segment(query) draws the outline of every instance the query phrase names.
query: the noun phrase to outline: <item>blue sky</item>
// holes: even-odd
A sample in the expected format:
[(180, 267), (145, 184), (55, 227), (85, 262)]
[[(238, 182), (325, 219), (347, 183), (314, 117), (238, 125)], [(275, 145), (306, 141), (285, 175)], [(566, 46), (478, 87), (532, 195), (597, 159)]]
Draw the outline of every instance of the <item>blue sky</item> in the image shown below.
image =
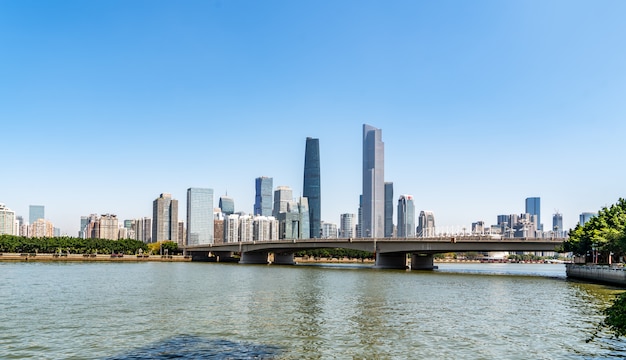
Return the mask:
[(549, 228), (555, 208), (563, 214), (565, 227), (573, 227), (582, 211), (594, 211), (625, 196), (624, 137), (626, 133), (626, 30), (625, 1), (212, 1), (56, 1), (0, 0), (0, 136), (4, 148), (0, 201), (28, 219), (28, 204), (46, 205), (46, 217), (71, 236), (77, 233), (81, 214), (114, 213), (123, 219), (151, 216), (153, 200), (164, 191), (179, 199), (183, 216), (187, 187), (211, 187), (217, 198), (226, 192), (235, 199), (236, 211), (253, 211), (255, 177), (272, 176), (275, 185), (290, 185), (297, 196), (302, 190), (305, 137), (320, 138), (322, 177), (322, 219), (337, 224), (341, 213), (356, 213), (361, 189), (362, 123), (382, 128), (385, 145), (385, 179), (395, 183), (395, 195), (414, 194), (417, 210), (434, 210), (438, 227), (460, 228), (480, 219), (495, 224), (497, 214), (523, 213), (525, 197), (538, 196), (542, 198), (542, 222)]

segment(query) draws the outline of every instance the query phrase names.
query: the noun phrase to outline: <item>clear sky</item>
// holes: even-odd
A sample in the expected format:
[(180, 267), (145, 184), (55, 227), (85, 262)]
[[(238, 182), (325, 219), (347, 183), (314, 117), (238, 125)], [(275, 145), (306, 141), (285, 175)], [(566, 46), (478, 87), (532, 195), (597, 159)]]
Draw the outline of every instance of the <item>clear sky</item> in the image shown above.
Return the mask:
[(295, 196), (302, 192), (305, 137), (320, 138), (322, 182), (322, 220), (338, 224), (340, 213), (356, 213), (361, 189), (362, 123), (381, 128), (385, 145), (385, 179), (394, 182), (395, 199), (401, 194), (414, 194), (417, 211), (434, 210), (437, 227), (460, 228), (480, 219), (494, 225), (498, 214), (523, 213), (525, 197), (541, 196), (542, 223), (549, 229), (555, 209), (563, 213), (565, 227), (573, 227), (582, 211), (595, 211), (626, 196), (625, 138), (626, 130), (626, 1), (529, 0), (423, 1), (245, 1), (117, 1), (113, 0), (73, 1), (0, 0), (0, 137), (3, 145), (0, 187), (0, 200), (27, 220), (29, 204), (45, 205), (46, 217), (65, 233), (76, 236), (82, 214), (115, 213), (121, 220), (152, 215), (152, 200), (167, 191), (180, 201), (180, 218), (184, 219), (187, 187), (209, 187), (215, 190), (215, 204), (222, 193), (234, 198), (237, 211), (253, 212), (255, 177), (272, 176), (275, 184), (292, 186)]

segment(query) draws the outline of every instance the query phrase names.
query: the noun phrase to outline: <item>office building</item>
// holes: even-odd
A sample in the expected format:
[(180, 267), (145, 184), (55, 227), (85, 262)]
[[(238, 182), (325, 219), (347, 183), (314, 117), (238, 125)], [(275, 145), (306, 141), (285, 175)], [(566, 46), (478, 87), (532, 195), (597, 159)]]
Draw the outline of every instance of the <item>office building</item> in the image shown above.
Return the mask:
[(321, 183), (320, 162), (319, 139), (308, 137), (306, 138), (304, 171), (303, 196), (308, 199), (309, 212), (310, 238), (318, 238), (322, 237), (321, 218)]
[(359, 205), (357, 213), (357, 222), (355, 227), (356, 235), (357, 238), (362, 238), (363, 236), (362, 232), (363, 212), (362, 206), (363, 200), (363, 195), (359, 195)]
[[(186, 245), (205, 245), (214, 243), (214, 218), (213, 195), (213, 190), (208, 188), (189, 188), (187, 191), (187, 212)], [(220, 203), (223, 203), (220, 197)]]
[(340, 215), (340, 238), (352, 238), (356, 237), (356, 218), (355, 214), (345, 213)]
[(413, 197), (412, 195), (401, 195), (398, 201), (398, 217), (397, 221), (398, 225), (397, 233), (397, 237), (402, 238), (415, 237), (415, 231), (416, 227), (415, 220), (415, 207)]
[(276, 218), (278, 218), (278, 214), (282, 212), (287, 212), (288, 207), (289, 203), (293, 201), (292, 189), (287, 186), (278, 186), (274, 192), (274, 200), (273, 213), (272, 215)]
[(362, 181), (363, 189), (361, 235), (369, 238), (373, 237), (378, 238), (384, 237), (384, 149), (384, 144), (382, 140), (382, 130), (365, 124), (363, 126), (363, 166)]
[(322, 238), (327, 239), (333, 239), (338, 237), (338, 229), (337, 224), (322, 222)]
[(236, 213), (235, 212), (234, 199), (225, 195), (226, 196), (221, 196), (219, 200), (219, 207), (224, 215), (228, 215)]
[(270, 216), (272, 215), (273, 199), (272, 200), (273, 182), (273, 178), (269, 177), (259, 177), (255, 179), (255, 199), (254, 210), (253, 215)]
[(98, 220), (99, 232), (99, 239), (118, 240), (119, 238), (119, 228), (118, 219), (116, 215), (112, 214), (105, 214), (100, 216)]
[(32, 224), (37, 220), (40, 219), (45, 219), (45, 207), (42, 205), (30, 205), (29, 208), (29, 223)]
[(561, 213), (557, 212), (553, 215), (552, 229), (554, 233), (555, 237), (563, 237), (564, 232), (565, 230), (563, 227), (563, 218)]
[(393, 217), (393, 210), (394, 206), (393, 201), (393, 182), (384, 182), (384, 192), (385, 190), (384, 196), (385, 198), (384, 215), (385, 220), (384, 225), (384, 237), (393, 237), (394, 230)]
[(432, 237), (436, 235), (435, 228), (436, 230), (435, 224), (434, 213), (431, 211), (421, 211), (419, 217), (418, 225), (417, 230), (417, 237)]
[(543, 230), (543, 225), (541, 224), (540, 207), (540, 198), (538, 197), (530, 197), (525, 199), (525, 212), (529, 214), (534, 215), (536, 216), (536, 220), (535, 227), (538, 230)]
[(172, 241), (178, 243), (178, 200), (172, 199), (171, 194), (167, 193), (162, 193), (159, 197), (153, 201), (153, 207), (152, 238), (151, 242)]
[(472, 235), (483, 235), (485, 232), (485, 225), (484, 221), (478, 221), (472, 223), (471, 232)]
[(579, 215), (579, 223), (582, 227), (583, 226), (592, 218), (598, 215), (597, 214), (596, 212), (584, 212)]
[(15, 212), (5, 206), (5, 204), (0, 203), (0, 235), (6, 234), (7, 235), (17, 235), (19, 230), (16, 227), (16, 219)]
[(279, 213), (277, 218), (279, 225), (279, 239), (308, 239), (310, 235), (309, 214), (308, 199), (305, 197), (300, 197), (297, 202), (294, 200), (287, 202), (287, 206), (286, 211)]

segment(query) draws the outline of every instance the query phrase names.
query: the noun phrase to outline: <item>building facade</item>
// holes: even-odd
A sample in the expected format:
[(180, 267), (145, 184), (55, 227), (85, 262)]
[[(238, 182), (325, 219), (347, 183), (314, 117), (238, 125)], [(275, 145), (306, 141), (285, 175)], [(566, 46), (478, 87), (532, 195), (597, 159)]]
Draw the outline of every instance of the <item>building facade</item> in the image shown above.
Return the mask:
[(219, 207), (224, 215), (228, 215), (236, 213), (235, 212), (234, 199), (230, 197), (226, 196), (221, 196), (219, 200)]
[(186, 245), (205, 245), (214, 243), (214, 224), (213, 189), (207, 188), (187, 188), (187, 202)]
[(277, 219), (279, 213), (288, 211), (289, 204), (293, 201), (293, 196), (292, 189), (287, 186), (278, 186), (274, 192), (274, 197), (273, 216)]
[(365, 124), (363, 126), (363, 165), (362, 182), (363, 186), (362, 193), (363, 197), (362, 206), (362, 212), (361, 235), (368, 238), (373, 237), (380, 238), (384, 237), (384, 144), (382, 140), (382, 130)]
[(29, 224), (33, 224), (36, 220), (41, 219), (45, 219), (45, 207), (42, 205), (30, 205), (29, 208)]
[(543, 230), (543, 226), (541, 222), (540, 209), (540, 197), (530, 197), (525, 199), (525, 213), (530, 214), (536, 216), (535, 228), (540, 231)]
[(167, 193), (162, 193), (159, 197), (153, 201), (153, 207), (152, 238), (151, 242), (172, 241), (178, 243), (178, 200), (172, 199), (171, 194)]
[(273, 178), (267, 177), (262, 176), (255, 179), (255, 201), (253, 214), (256, 215), (267, 216), (271, 216), (272, 214), (273, 201), (272, 197), (273, 185)]
[(421, 211), (419, 217), (418, 225), (417, 230), (417, 237), (432, 237), (436, 235), (435, 220), (433, 211)]
[(309, 212), (310, 238), (318, 238), (322, 237), (321, 207), (321, 183), (320, 162), (319, 139), (306, 137), (304, 171), (303, 196), (308, 199)]
[(598, 215), (597, 214), (596, 212), (584, 212), (579, 215), (579, 223), (582, 227), (583, 226), (592, 218)]
[(415, 207), (413, 197), (412, 195), (401, 195), (398, 201), (398, 219), (397, 221), (398, 225), (397, 232), (397, 237), (402, 238), (415, 237), (415, 231), (416, 227), (415, 220)]
[(394, 206), (393, 202), (393, 182), (384, 182), (384, 195), (385, 199), (384, 212), (385, 221), (384, 222), (384, 237), (393, 237), (394, 230), (393, 215), (393, 210)]
[(16, 219), (15, 212), (5, 206), (5, 204), (0, 203), (0, 235), (6, 234), (7, 235), (18, 235), (18, 232), (16, 228)]
[(352, 238), (356, 237), (356, 218), (355, 214), (345, 213), (340, 215), (340, 238)]

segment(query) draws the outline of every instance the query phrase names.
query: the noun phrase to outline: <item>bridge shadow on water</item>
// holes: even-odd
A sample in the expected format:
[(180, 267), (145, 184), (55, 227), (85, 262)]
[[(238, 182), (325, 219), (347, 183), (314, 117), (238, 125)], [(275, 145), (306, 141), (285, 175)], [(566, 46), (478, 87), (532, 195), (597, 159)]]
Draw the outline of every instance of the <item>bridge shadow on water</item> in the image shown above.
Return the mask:
[(209, 339), (197, 336), (185, 335), (180, 335), (174, 337), (150, 344), (136, 349), (132, 349), (127, 352), (110, 357), (105, 358), (105, 360), (136, 360), (159, 359), (182, 359), (186, 360), (197, 359), (242, 359), (275, 359), (281, 352), (280, 348), (273, 346), (235, 342), (222, 339)]

